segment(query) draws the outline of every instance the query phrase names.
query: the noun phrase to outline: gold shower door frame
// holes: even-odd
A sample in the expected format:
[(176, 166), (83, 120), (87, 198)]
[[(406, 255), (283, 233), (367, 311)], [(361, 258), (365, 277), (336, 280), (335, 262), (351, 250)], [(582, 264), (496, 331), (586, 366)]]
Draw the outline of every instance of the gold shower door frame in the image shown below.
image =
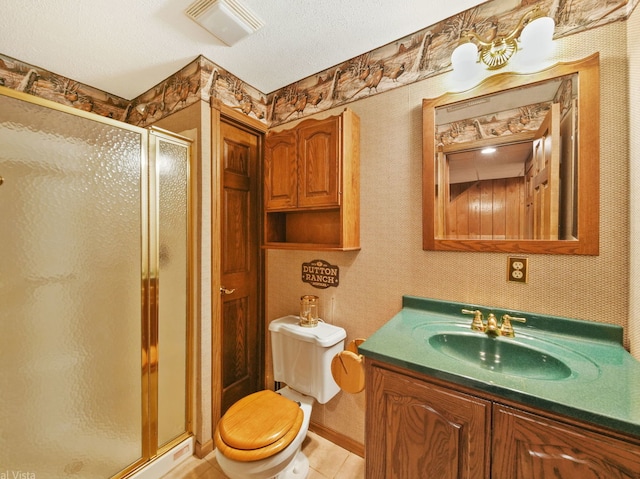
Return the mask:
[[(148, 432), (148, 440), (144, 443), (149, 445), (147, 458), (160, 456), (188, 437), (192, 435), (192, 395), (191, 381), (193, 341), (192, 336), (192, 305), (196, 300), (191, 285), (192, 277), (189, 266), (193, 260), (192, 210), (191, 203), (191, 140), (163, 129), (152, 127), (149, 130), (149, 158), (153, 161), (149, 165), (149, 196), (149, 204), (147, 210), (154, 220), (148, 222), (149, 239), (146, 243), (149, 247), (148, 275), (142, 277), (148, 280), (148, 307), (143, 317), (148, 318), (149, 341), (143, 341), (143, 347), (148, 346), (147, 355), (152, 359), (148, 365), (148, 380), (143, 379), (143, 384), (150, 385), (149, 392), (148, 425), (143, 419), (143, 429)], [(161, 336), (159, 329), (162, 323), (162, 309), (160, 305), (160, 293), (162, 289), (158, 283), (162, 276), (160, 255), (161, 235), (160, 221), (161, 191), (160, 173), (161, 167), (159, 161), (162, 156), (162, 145), (173, 145), (186, 150), (186, 253), (184, 266), (185, 272), (186, 296), (185, 313), (186, 323), (185, 364), (184, 431), (171, 438), (163, 438), (159, 436), (161, 413), (159, 409), (160, 391), (159, 358), (158, 354)]]
[[(189, 267), (192, 263), (193, 248), (191, 194), (191, 161), (190, 140), (160, 129), (148, 130), (60, 104), (0, 86), (0, 96), (5, 96), (132, 132), (140, 135), (140, 231), (140, 281), (141, 307), (140, 316), (141, 338), (141, 390), (140, 409), (142, 429), (141, 457), (137, 460), (113, 475), (112, 479), (124, 478), (192, 435), (192, 356), (192, 306), (194, 302), (192, 280)], [(159, 231), (159, 174), (154, 156), (157, 152), (159, 140), (186, 147), (186, 255), (185, 328), (185, 357), (184, 431), (162, 444), (158, 444), (159, 358), (158, 353), (159, 325), (159, 273), (160, 253), (158, 245)]]

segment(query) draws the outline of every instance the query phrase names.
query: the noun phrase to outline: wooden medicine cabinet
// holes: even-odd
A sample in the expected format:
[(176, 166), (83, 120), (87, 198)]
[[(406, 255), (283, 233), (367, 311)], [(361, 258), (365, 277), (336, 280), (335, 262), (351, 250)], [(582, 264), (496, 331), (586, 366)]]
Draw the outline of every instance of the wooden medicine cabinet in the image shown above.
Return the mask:
[(304, 120), (293, 128), (267, 134), (265, 145), (264, 176), (264, 248), (272, 248), (308, 250), (360, 250), (359, 222), (359, 117), (349, 109), (345, 109), (340, 115), (319, 119)]
[(599, 55), (595, 54), (583, 60), (559, 64), (533, 74), (502, 73), (488, 78), (478, 86), (465, 92), (444, 94), (440, 97), (423, 101), (423, 250), (597, 255), (599, 251), (599, 169), (600, 130)]

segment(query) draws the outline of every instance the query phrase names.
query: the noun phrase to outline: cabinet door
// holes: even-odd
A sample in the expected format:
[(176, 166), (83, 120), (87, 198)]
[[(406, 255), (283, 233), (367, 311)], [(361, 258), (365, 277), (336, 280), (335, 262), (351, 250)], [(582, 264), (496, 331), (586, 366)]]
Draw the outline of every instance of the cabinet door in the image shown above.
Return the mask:
[(265, 209), (280, 209), (295, 208), (297, 204), (297, 166), (296, 143), (296, 133), (293, 129), (267, 135), (265, 142), (264, 176)]
[(499, 405), (494, 405), (494, 429), (492, 479), (640, 479), (640, 447), (635, 445), (558, 422)]
[(480, 479), (489, 477), (488, 450), (490, 403), (486, 401), (424, 382), (368, 364), (366, 431), (366, 478), (371, 479)]
[(301, 124), (298, 129), (298, 153), (299, 157), (298, 184), (298, 207), (340, 206), (339, 188), (340, 182), (341, 147), (340, 134), (340, 117), (331, 117), (323, 120), (312, 120)]

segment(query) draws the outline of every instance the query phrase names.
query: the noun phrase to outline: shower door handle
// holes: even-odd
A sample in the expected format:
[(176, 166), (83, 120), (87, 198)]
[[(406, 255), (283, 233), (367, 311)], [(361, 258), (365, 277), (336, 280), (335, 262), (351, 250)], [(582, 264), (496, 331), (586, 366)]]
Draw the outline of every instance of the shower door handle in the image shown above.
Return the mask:
[(221, 289), (220, 290), (221, 294), (228, 295), (232, 294), (235, 290), (235, 288), (230, 290), (223, 286), (219, 288)]

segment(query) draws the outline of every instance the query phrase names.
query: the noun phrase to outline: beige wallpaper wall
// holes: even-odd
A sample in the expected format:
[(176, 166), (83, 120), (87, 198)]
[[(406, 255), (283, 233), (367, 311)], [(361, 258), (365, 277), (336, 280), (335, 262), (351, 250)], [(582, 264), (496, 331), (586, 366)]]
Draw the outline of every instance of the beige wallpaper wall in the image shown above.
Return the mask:
[[(629, 261), (628, 116), (627, 60), (625, 51), (627, 22), (620, 22), (565, 38), (558, 42), (556, 60), (565, 61), (582, 58), (600, 50), (601, 58), (601, 254), (597, 257), (530, 255), (529, 284), (506, 282), (506, 253), (487, 253), (427, 252), (421, 246), (421, 99), (440, 95), (450, 88), (450, 75), (443, 75), (347, 105), (361, 117), (361, 251), (340, 253), (285, 251), (271, 250), (267, 253), (267, 320), (296, 312), (300, 294), (317, 294), (321, 299), (321, 317), (348, 330), (348, 339), (369, 336), (401, 308), (401, 296), (405, 294), (472, 303), (614, 323), (627, 327), (629, 286), (627, 278)], [(314, 406), (313, 420), (362, 443), (364, 436), (365, 392), (354, 395), (341, 393), (327, 404)], [(314, 259), (323, 259), (340, 266), (340, 286), (322, 291), (300, 281), (301, 263)], [(336, 114), (338, 109), (319, 115)]]
[(629, 122), (630, 142), (629, 156), (630, 172), (630, 184), (636, 186), (631, 188), (630, 205), (631, 240), (630, 245), (630, 285), (629, 318), (628, 332), (630, 340), (631, 352), (636, 358), (640, 359), (640, 244), (640, 193), (637, 187), (640, 183), (640, 89), (638, 85), (640, 85), (640, 12), (637, 7), (629, 19), (627, 30), (628, 34), (627, 45), (629, 64), (629, 103), (632, 107), (629, 112), (630, 118)]

